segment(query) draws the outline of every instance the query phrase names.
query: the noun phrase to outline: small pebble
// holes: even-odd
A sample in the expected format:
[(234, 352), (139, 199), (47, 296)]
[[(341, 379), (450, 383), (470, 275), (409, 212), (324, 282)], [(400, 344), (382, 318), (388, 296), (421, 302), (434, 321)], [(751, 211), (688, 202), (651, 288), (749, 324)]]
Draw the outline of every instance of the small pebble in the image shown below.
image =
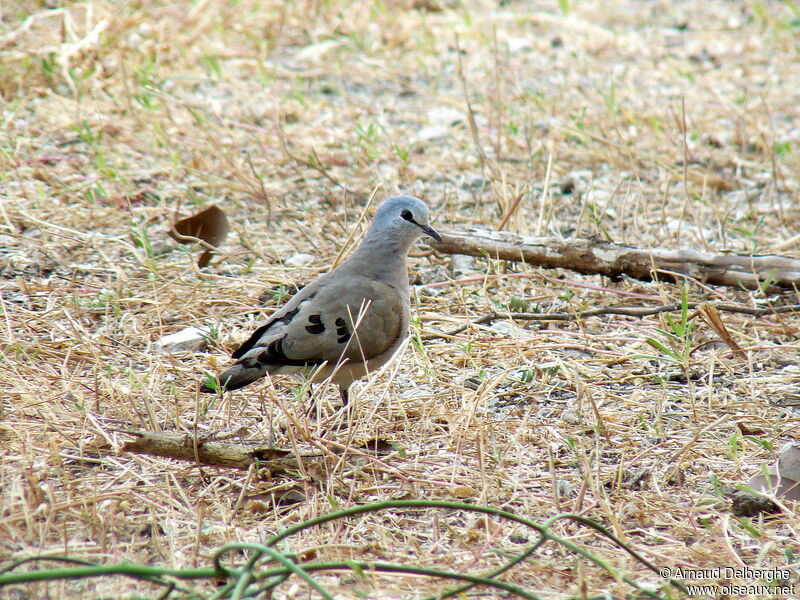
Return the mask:
[(465, 116), (463, 112), (457, 109), (446, 107), (436, 107), (429, 110), (427, 114), (428, 120), (432, 125), (446, 126), (448, 127), (461, 122), (465, 121)]
[(291, 256), (284, 261), (284, 265), (295, 267), (305, 267), (311, 265), (316, 259), (314, 255), (302, 253), (298, 253)]
[(167, 353), (198, 352), (204, 350), (207, 345), (207, 337), (211, 331), (207, 328), (201, 328), (192, 326), (184, 329), (176, 333), (165, 336), (154, 342), (152, 347), (154, 351)]
[(476, 262), (473, 256), (455, 254), (450, 257), (450, 266), (451, 270), (454, 274), (458, 274), (468, 272), (476, 271)]
[(438, 125), (425, 126), (417, 132), (415, 138), (418, 142), (435, 140), (447, 138), (450, 133), (449, 127)]
[(425, 285), (447, 281), (451, 279), (450, 274), (444, 266), (436, 264), (434, 265), (429, 265), (421, 266), (414, 270), (411, 283), (414, 285)]
[(573, 496), (575, 492), (573, 487), (568, 481), (564, 480), (558, 480), (556, 484), (556, 493), (559, 498), (565, 498)]
[(571, 409), (567, 409), (562, 412), (561, 419), (567, 423), (572, 424), (580, 424), (580, 417), (576, 410)]

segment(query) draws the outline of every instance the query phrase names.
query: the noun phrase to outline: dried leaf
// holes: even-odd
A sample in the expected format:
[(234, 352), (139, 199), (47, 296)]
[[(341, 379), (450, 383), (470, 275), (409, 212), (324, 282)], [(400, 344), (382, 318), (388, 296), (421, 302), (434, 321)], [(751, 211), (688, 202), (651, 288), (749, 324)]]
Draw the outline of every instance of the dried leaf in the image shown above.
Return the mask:
[(739, 430), (743, 435), (755, 436), (763, 435), (767, 432), (763, 428), (757, 427), (751, 427), (745, 423), (740, 421), (735, 424)]
[[(180, 220), (175, 223), (169, 233), (170, 237), (183, 244), (192, 243), (201, 240), (210, 246), (217, 247), (224, 241), (230, 229), (229, 223), (226, 214), (217, 205), (213, 205), (192, 216)], [(206, 247), (205, 251), (201, 254), (198, 260), (198, 266), (202, 268), (208, 264), (213, 253), (211, 248)]]
[(202, 253), (198, 259), (197, 263), (199, 268), (202, 268), (208, 265), (212, 256), (213, 256), (213, 250), (207, 249)]
[(731, 348), (737, 355), (742, 356), (746, 352), (738, 344), (728, 331), (716, 307), (709, 303), (703, 303), (698, 308), (700, 315), (714, 330), (721, 340)]

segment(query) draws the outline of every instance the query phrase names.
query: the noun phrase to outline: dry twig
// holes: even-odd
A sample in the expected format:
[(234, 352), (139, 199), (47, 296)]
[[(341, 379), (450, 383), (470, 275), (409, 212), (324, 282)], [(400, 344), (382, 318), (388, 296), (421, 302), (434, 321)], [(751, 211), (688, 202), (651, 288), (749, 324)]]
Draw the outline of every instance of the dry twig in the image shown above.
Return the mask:
[(749, 256), (705, 253), (687, 249), (671, 250), (661, 248), (639, 249), (604, 241), (580, 239), (573, 240), (539, 237), (521, 237), (508, 232), (495, 232), (484, 230), (473, 230), (468, 233), (450, 232), (443, 234), (443, 242), (431, 242), (432, 246), (441, 253), (486, 256), (497, 259), (523, 262), (543, 268), (565, 268), (587, 274), (597, 274), (616, 279), (624, 275), (645, 281), (658, 279), (672, 281), (677, 279), (672, 273), (688, 275), (706, 283), (763, 290), (769, 292), (800, 287), (800, 261), (778, 256)]

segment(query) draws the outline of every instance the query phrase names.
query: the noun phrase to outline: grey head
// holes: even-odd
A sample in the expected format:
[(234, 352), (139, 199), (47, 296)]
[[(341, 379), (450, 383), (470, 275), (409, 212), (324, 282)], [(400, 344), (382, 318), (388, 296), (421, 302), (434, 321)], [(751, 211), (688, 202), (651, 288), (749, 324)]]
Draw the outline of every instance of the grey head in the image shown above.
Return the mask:
[(362, 247), (366, 247), (382, 245), (392, 247), (393, 250), (405, 253), (414, 241), (423, 233), (440, 242), (442, 238), (429, 224), (429, 213), (428, 208), (422, 200), (409, 195), (399, 195), (391, 198), (381, 205), (374, 216), (373, 222), (362, 243)]

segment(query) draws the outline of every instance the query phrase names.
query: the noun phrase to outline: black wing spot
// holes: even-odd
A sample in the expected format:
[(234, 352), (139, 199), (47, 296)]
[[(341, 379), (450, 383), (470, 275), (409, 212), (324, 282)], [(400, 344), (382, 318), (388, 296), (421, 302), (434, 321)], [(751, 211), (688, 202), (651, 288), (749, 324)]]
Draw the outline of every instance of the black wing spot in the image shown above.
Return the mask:
[(259, 361), (266, 365), (275, 361), (276, 360), (287, 360), (283, 348), (283, 338), (281, 337), (271, 342), (267, 347), (266, 352), (259, 354)]
[(299, 313), (300, 310), (301, 309), (297, 308), (289, 312), (285, 315), (276, 321), (285, 324), (289, 322)]
[(338, 337), (337, 342), (341, 344), (348, 342), (352, 334), (348, 329), (345, 320), (340, 317), (335, 320), (336, 332)]
[(257, 329), (246, 342), (241, 345), (237, 350), (233, 352), (231, 356), (236, 359), (240, 358), (255, 346), (258, 341), (271, 325), (271, 323), (262, 326)]
[(321, 364), (326, 361), (321, 360), (303, 359), (293, 359), (286, 356), (283, 346), (284, 340), (284, 336), (274, 340), (261, 352), (254, 358), (245, 359), (241, 364), (249, 366), (245, 361), (251, 361), (258, 364), (260, 367), (265, 368), (271, 365), (304, 366), (313, 366)]
[(238, 363), (246, 369), (251, 369), (258, 368), (261, 366), (258, 358), (250, 358), (242, 360)]
[(238, 359), (255, 347), (261, 338), (271, 327), (277, 323), (285, 324), (292, 320), (299, 311), (301, 309), (297, 308), (291, 311), (290, 311), (280, 318), (270, 322), (258, 328), (245, 343), (244, 343), (232, 354), (232, 358)]
[(305, 327), (306, 331), (312, 334), (319, 334), (325, 332), (325, 327), (321, 319), (321, 315), (318, 314), (314, 315), (310, 315), (308, 319), (310, 325)]

